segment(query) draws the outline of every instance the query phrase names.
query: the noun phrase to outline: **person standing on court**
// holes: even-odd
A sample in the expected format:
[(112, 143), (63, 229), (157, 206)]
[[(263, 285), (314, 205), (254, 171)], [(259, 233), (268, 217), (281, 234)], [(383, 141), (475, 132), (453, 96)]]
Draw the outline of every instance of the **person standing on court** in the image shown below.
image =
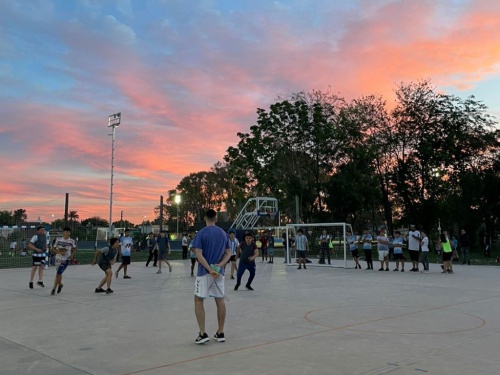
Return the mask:
[(427, 235), (426, 231), (421, 230), (421, 236), (422, 238), (420, 244), (422, 251), (421, 262), (424, 268), (423, 273), (429, 273), (429, 257), (428, 259), (429, 251), (429, 239)]
[(133, 249), (133, 240), (130, 236), (130, 229), (126, 228), (125, 231), (125, 235), (119, 238), (122, 263), (116, 271), (115, 273), (115, 277), (118, 278), (120, 270), (123, 269), (124, 271), (124, 279), (132, 279), (127, 273), (128, 269), (128, 265), (130, 265), (132, 249)]
[(302, 263), (304, 264), (303, 268), (307, 270), (306, 263), (306, 253), (309, 249), (309, 246), (307, 237), (303, 234), (303, 230), (301, 228), (297, 230), (297, 234), (295, 238), (295, 243), (297, 255), (298, 265), (298, 269), (302, 269)]
[(470, 239), (468, 234), (467, 234), (465, 229), (462, 229), (459, 238), (459, 246), (461, 250), (462, 256), (462, 265), (466, 264), (470, 265)]
[(45, 261), (47, 248), (47, 238), (45, 232), (44, 226), (38, 226), (37, 229), (37, 233), (32, 237), (30, 242), (28, 245), (29, 249), (33, 251), (32, 256), (33, 260), (30, 279), (29, 286), (30, 289), (33, 289), (33, 281), (37, 268), (39, 275), (39, 280), (37, 283), (38, 286), (45, 287), (43, 281), (43, 274), (45, 265)]
[(182, 253), (182, 259), (187, 259), (188, 251), (188, 241), (187, 234), (183, 234), (182, 241), (181, 239)]
[(239, 264), (237, 274), (237, 281), (234, 290), (237, 291), (241, 283), (241, 278), (246, 269), (249, 271), (250, 275), (246, 284), (246, 288), (251, 291), (255, 290), (250, 286), (255, 276), (255, 272), (256, 268), (255, 260), (259, 255), (258, 247), (253, 240), (253, 237), (251, 233), (245, 233), (245, 241), (239, 244), (237, 251), (237, 256), (236, 256), (239, 260)]
[(419, 272), (419, 248), (421, 239), (420, 232), (416, 230), (415, 225), (412, 224), (409, 231), (407, 236), (409, 256), (413, 266), (410, 272)]
[(170, 243), (166, 232), (162, 231), (160, 234), (160, 236), (157, 240), (157, 247), (159, 251), (159, 268), (157, 272), (157, 274), (161, 274), (162, 273), (161, 269), (162, 265), (162, 261), (163, 262), (169, 267), (169, 272), (173, 271), (172, 270), (172, 266), (168, 260), (169, 254), (170, 256), (171, 250)]
[(217, 309), (218, 328), (213, 338), (219, 342), (225, 342), (224, 329), (226, 310), (224, 298), (224, 268), (231, 256), (229, 237), (225, 231), (215, 225), (217, 220), (217, 214), (215, 210), (209, 208), (204, 218), (206, 223), (206, 227), (200, 230), (194, 239), (192, 246), (197, 256), (198, 266), (197, 276), (195, 282), (194, 300), (196, 317), (199, 328), (199, 334), (195, 341), (196, 344), (204, 344), (210, 340), (205, 329), (205, 317), (204, 300), (209, 297), (214, 297)]
[(146, 264), (147, 268), (152, 259), (153, 261), (153, 267), (157, 267), (158, 255), (157, 241), (156, 240), (154, 236), (154, 233), (150, 232), (148, 236), (146, 243), (146, 247), (147, 247), (149, 254)]
[(379, 260), (381, 264), (379, 271), (384, 271), (384, 263), (385, 265), (385, 271), (389, 271), (389, 243), (390, 243), (389, 239), (386, 235), (386, 231), (383, 227), (381, 230), (380, 228), (379, 234), (376, 239), (377, 239), (377, 247)]
[(372, 239), (373, 241), (372, 235), (368, 233), (368, 229), (364, 229), (364, 232), (360, 240), (363, 244), (363, 248), (367, 265), (367, 270), (373, 270), (372, 249)]
[(229, 235), (231, 250), (231, 255), (230, 260), (231, 264), (230, 279), (234, 279), (234, 272), (237, 271), (236, 258), (236, 254), (239, 243), (238, 239), (235, 237), (235, 233), (234, 229), (229, 231)]
[(63, 228), (63, 235), (61, 238), (57, 238), (55, 242), (52, 250), (56, 256), (56, 263), (57, 267), (55, 279), (53, 288), (50, 295), (55, 295), (57, 288), (57, 293), (60, 293), (63, 287), (62, 280), (62, 275), (66, 269), (71, 259), (73, 259), (74, 254), (76, 251), (76, 241), (70, 237), (71, 233), (71, 229), (68, 227)]

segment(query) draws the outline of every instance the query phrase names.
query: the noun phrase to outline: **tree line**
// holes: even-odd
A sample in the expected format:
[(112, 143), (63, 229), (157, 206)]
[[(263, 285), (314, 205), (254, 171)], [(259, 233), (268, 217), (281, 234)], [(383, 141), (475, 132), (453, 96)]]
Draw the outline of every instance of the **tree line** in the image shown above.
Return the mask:
[[(390, 105), (381, 96), (371, 95), (349, 101), (339, 95), (321, 91), (301, 92), (277, 100), (267, 109), (257, 109), (257, 119), (248, 132), (238, 133), (239, 144), (228, 148), (222, 162), (216, 163), (210, 170), (193, 173), (183, 178), (167, 199), (164, 217), (175, 216), (174, 194), (182, 194), (181, 215), (185, 221), (201, 219), (202, 212), (209, 207), (225, 209), (233, 220), (248, 197), (271, 196), (278, 198), (283, 222), (350, 222), (357, 230), (386, 226), (391, 233), (397, 227), (414, 223), (429, 230), (437, 228), (438, 223), (452, 231), (464, 228), (470, 233), (481, 230), (491, 235), (499, 228), (500, 204), (500, 131), (496, 128), (497, 122), (484, 103), (471, 96), (466, 99), (438, 92), (428, 80), (396, 84), (394, 104)], [(300, 217), (294, 216), (298, 199)]]

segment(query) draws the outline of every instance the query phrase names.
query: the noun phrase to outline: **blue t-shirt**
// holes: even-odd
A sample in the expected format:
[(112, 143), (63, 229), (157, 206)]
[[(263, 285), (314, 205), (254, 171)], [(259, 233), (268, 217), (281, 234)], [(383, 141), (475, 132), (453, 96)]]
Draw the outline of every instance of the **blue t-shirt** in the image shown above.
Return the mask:
[(169, 242), (168, 237), (164, 236), (166, 237), (159, 237), (157, 240), (158, 247), (160, 252), (167, 252), (168, 250), (168, 246)]
[(123, 236), (119, 239), (121, 246), (121, 250), (122, 256), (131, 256), (131, 252), (133, 245), (133, 241), (132, 237), (128, 236)]
[(403, 242), (403, 238), (401, 237), (397, 238), (395, 237), (392, 242), (394, 246), (394, 254), (401, 254), (403, 253), (402, 248)]
[[(193, 241), (192, 247), (195, 249), (201, 249), (204, 257), (209, 265), (219, 263), (222, 259), (226, 250), (231, 248), (229, 241), (229, 237), (225, 231), (214, 225), (210, 225), (199, 231)], [(206, 275), (209, 272), (199, 263), (197, 275), (199, 277)], [(219, 273), (224, 274), (224, 269), (221, 269)]]
[[(371, 243), (373, 239), (372, 235), (370, 234), (363, 234), (362, 238), (361, 239), (363, 242), (363, 249), (367, 250), (371, 250), (372, 249), (372, 245)], [(366, 241), (368, 242), (365, 242)]]
[(353, 251), (358, 249), (356, 242), (357, 240), (357, 236), (353, 235), (347, 237), (347, 243), (348, 241), (350, 251)]
[(268, 247), (270, 248), (274, 248), (274, 237), (271, 235), (269, 235), (268, 238)]

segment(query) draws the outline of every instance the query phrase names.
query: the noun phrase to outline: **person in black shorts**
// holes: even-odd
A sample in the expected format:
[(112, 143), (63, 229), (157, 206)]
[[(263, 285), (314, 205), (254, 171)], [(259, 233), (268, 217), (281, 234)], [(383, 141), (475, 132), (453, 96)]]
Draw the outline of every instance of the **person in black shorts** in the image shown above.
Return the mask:
[(239, 242), (237, 238), (235, 238), (235, 231), (230, 229), (229, 236), (231, 248), (231, 255), (230, 260), (231, 266), (230, 279), (234, 279), (234, 274), (235, 270), (237, 273), (236, 255), (237, 249), (239, 245)]
[[(96, 263), (105, 273), (105, 277), (100, 281), (99, 286), (95, 289), (95, 293), (104, 293), (109, 294), (114, 292), (110, 289), (112, 278), (112, 266), (115, 262), (118, 251), (120, 244), (119, 240), (116, 238), (110, 238), (110, 245), (96, 251), (95, 255), (94, 260), (91, 264), (93, 267)], [(107, 283), (107, 288), (105, 291), (102, 287)]]

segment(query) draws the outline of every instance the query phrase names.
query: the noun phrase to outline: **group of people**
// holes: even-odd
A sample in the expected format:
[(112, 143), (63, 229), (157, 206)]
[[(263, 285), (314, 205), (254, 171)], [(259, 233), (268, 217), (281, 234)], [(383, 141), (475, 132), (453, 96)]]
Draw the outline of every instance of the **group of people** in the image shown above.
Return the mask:
[[(384, 228), (380, 229), (376, 238), (378, 258), (380, 262), (380, 266), (379, 271), (389, 271), (390, 249), (393, 248), (393, 260), (395, 260), (396, 266), (392, 271), (397, 271), (404, 272), (406, 259), (404, 248), (407, 248), (412, 268), (408, 271), (429, 273), (429, 240), (428, 233), (424, 230), (418, 231), (414, 225), (410, 225), (410, 229), (404, 238), (400, 231), (395, 231), (392, 238), (388, 237)], [(458, 257), (458, 247), (460, 246), (462, 252), (463, 264), (470, 264), (469, 247), (469, 236), (463, 228), (459, 240), (451, 238), (446, 230), (443, 230), (438, 241), (438, 251), (442, 251), (442, 273), (453, 274), (452, 260)], [(346, 239), (353, 259), (355, 263), (355, 269), (362, 269), (360, 262), (360, 255), (358, 247), (361, 243), (364, 254), (367, 267), (367, 270), (373, 270), (372, 249), (372, 244), (373, 238), (366, 228), (363, 234), (359, 237), (355, 235), (348, 229)], [(420, 263), (424, 266), (421, 272), (419, 268)]]

